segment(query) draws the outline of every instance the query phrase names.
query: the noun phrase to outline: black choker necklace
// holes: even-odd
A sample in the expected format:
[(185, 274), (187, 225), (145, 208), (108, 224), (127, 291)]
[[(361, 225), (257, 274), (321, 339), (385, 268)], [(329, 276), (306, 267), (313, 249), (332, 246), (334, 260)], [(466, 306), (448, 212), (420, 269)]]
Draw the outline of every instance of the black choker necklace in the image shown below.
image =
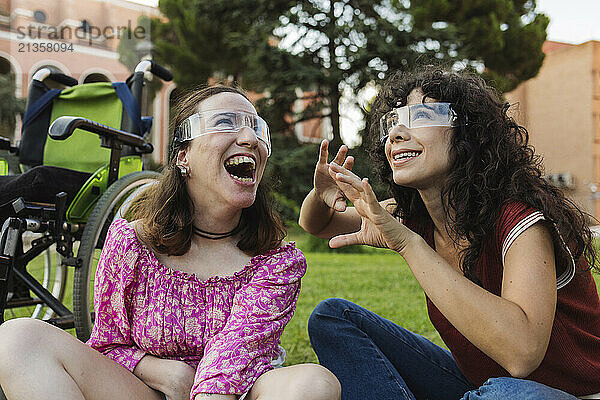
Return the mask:
[(201, 237), (209, 239), (216, 240), (226, 238), (234, 235), (239, 232), (241, 225), (241, 218), (237, 226), (232, 230), (228, 232), (220, 233), (216, 233), (203, 230), (193, 225), (193, 233)]

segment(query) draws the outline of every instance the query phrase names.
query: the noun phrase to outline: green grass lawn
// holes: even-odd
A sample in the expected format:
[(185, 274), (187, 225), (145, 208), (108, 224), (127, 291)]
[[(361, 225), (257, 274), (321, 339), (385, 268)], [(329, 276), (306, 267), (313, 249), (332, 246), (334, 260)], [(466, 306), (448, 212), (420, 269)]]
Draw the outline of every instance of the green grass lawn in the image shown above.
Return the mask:
[(302, 287), (295, 315), (286, 328), (282, 338), (282, 344), (288, 352), (287, 365), (308, 362), (318, 362), (310, 346), (307, 330), (307, 321), (313, 309), (321, 300), (331, 297), (342, 297), (371, 310), (413, 331), (421, 334), (441, 345), (441, 341), (427, 317), (424, 296), (403, 259), (392, 252), (381, 251), (374, 254), (305, 253), (309, 269), (302, 281)]

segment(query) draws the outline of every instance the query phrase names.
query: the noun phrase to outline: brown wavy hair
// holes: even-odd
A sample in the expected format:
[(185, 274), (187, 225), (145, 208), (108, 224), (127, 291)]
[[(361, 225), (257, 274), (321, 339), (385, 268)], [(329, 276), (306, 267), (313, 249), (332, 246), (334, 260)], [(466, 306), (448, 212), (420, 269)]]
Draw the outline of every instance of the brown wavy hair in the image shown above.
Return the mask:
[[(467, 240), (469, 245), (460, 253), (460, 265), (464, 275), (476, 283), (475, 267), (484, 243), (492, 237), (501, 207), (507, 202), (515, 201), (524, 203), (543, 212), (544, 216), (556, 225), (557, 230), (571, 249), (576, 263), (588, 269), (596, 265), (596, 254), (592, 245), (592, 237), (588, 224), (589, 219), (593, 217), (582, 211), (557, 188), (543, 178), (542, 160), (528, 143), (528, 131), (508, 115), (509, 104), (503, 101), (498, 93), (479, 76), (473, 73), (448, 72), (435, 67), (422, 67), (416, 72), (397, 72), (387, 80), (375, 100), (371, 111), (369, 128), (370, 152), (376, 168), (383, 182), (387, 184), (396, 202), (395, 216), (418, 222), (417, 230), (432, 222), (420, 195), (416, 189), (400, 186), (394, 183), (392, 173), (384, 152), (384, 144), (379, 141), (379, 119), (392, 108), (406, 105), (408, 95), (415, 89), (421, 89), (425, 98), (431, 98), (441, 102), (448, 102), (457, 116), (450, 145), (450, 167), (441, 194), (445, 214), (449, 217), (446, 230), (454, 241)], [(587, 262), (579, 263), (582, 256)]]
[[(189, 148), (190, 141), (180, 142), (172, 138), (168, 161), (156, 185), (152, 185), (136, 199), (130, 210), (130, 219), (139, 220), (136, 231), (140, 239), (155, 251), (169, 255), (183, 255), (189, 250), (193, 234), (194, 204), (188, 192), (185, 179), (176, 165), (176, 156), (179, 150)], [(282, 220), (274, 208), (269, 189), (263, 179), (259, 184), (253, 205), (242, 210), (240, 239), (236, 246), (249, 255), (257, 255), (279, 247), (286, 233)], [(178, 103), (169, 131), (173, 132), (185, 119), (195, 113), (199, 103), (218, 93), (229, 92), (238, 94), (249, 100), (246, 94), (238, 88), (221, 85), (214, 85), (194, 90), (184, 95)]]

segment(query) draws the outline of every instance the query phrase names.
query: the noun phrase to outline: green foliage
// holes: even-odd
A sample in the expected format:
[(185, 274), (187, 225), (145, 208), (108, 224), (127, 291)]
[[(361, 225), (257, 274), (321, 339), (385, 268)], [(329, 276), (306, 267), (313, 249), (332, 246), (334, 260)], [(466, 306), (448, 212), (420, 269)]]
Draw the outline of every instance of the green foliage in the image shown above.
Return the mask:
[(206, 83), (209, 78), (216, 77), (226, 79), (230, 76), (237, 81), (248, 68), (246, 56), (253, 52), (256, 48), (268, 45), (269, 33), (275, 25), (279, 16), (292, 5), (293, 1), (240, 0), (160, 0), (159, 5), (160, 10), (168, 19), (165, 23), (155, 19), (153, 26), (153, 36), (156, 47), (156, 56), (158, 61), (174, 66), (175, 80), (180, 87), (188, 87)]
[(12, 138), (15, 128), (17, 114), (23, 116), (25, 108), (25, 100), (17, 98), (15, 94), (16, 86), (14, 74), (0, 74), (0, 97), (3, 101), (0, 101), (0, 135)]
[(450, 55), (453, 60), (465, 60), (465, 66), (477, 66), (479, 70), (488, 81), (492, 81), (500, 91), (509, 91), (516, 87), (520, 82), (536, 76), (544, 57), (541, 47), (546, 38), (546, 29), (550, 20), (543, 14), (535, 13), (536, 0), (507, 0), (488, 2), (477, 0), (465, 0), (460, 2), (445, 0), (411, 0), (415, 27), (422, 28), (435, 27), (438, 37), (446, 39), (439, 42), (440, 50)]
[(266, 178), (271, 179), (274, 183), (274, 187), (277, 192), (285, 194), (285, 197), (299, 205), (306, 194), (311, 190), (313, 185), (312, 180), (315, 165), (317, 160), (318, 152), (318, 146), (314, 145), (299, 145), (295, 137), (289, 136), (277, 136), (272, 137), (273, 145), (273, 152), (267, 163)]
[[(262, 100), (261, 109), (270, 107), (276, 110), (275, 132), (290, 131), (285, 125), (313, 117), (331, 117), (335, 148), (340, 144), (339, 103), (343, 91), (355, 95), (370, 82), (379, 82), (391, 70), (411, 68), (421, 63), (442, 63), (460, 68), (476, 68), (503, 90), (511, 89), (519, 82), (535, 75), (543, 60), (542, 45), (548, 20), (543, 14), (535, 14), (535, 0), (499, 0), (488, 2), (477, 0), (452, 1), (448, 0), (337, 0), (308, 0), (304, 2), (256, 0), (161, 0), (160, 9), (169, 21), (153, 23), (157, 58), (175, 67), (175, 80), (181, 86), (197, 85), (215, 76), (236, 81), (243, 79), (244, 86), (257, 92), (269, 94)], [(311, 105), (293, 118), (283, 119), (284, 114), (290, 114), (294, 102), (299, 97), (308, 101)], [(297, 96), (297, 88), (301, 88), (303, 95)]]
[(288, 226), (291, 224), (295, 224), (298, 219), (299, 211), (299, 207), (296, 202), (279, 193), (276, 191), (272, 191), (271, 194), (275, 201), (275, 208), (280, 215), (283, 219), (286, 226)]

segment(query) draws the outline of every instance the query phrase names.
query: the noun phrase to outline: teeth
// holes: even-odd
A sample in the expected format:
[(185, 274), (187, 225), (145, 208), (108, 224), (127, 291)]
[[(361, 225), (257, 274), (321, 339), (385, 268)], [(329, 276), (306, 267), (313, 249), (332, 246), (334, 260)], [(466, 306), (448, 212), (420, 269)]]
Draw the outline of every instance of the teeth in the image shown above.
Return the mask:
[(394, 156), (394, 160), (399, 160), (405, 158), (417, 157), (420, 154), (417, 152), (405, 152), (403, 153), (399, 153)]
[(248, 163), (252, 164), (252, 168), (255, 168), (255, 161), (251, 157), (245, 156), (240, 156), (235, 156), (227, 160), (225, 164), (226, 166), (233, 165), (237, 165), (241, 163)]
[(231, 176), (235, 179), (243, 182), (249, 182), (249, 183), (253, 182), (253, 179), (251, 178), (244, 178), (233, 175), (229, 175)]

